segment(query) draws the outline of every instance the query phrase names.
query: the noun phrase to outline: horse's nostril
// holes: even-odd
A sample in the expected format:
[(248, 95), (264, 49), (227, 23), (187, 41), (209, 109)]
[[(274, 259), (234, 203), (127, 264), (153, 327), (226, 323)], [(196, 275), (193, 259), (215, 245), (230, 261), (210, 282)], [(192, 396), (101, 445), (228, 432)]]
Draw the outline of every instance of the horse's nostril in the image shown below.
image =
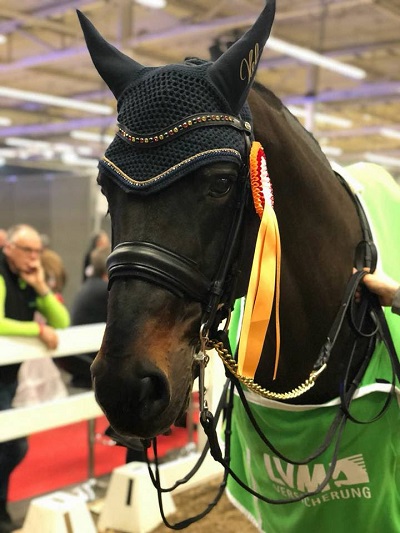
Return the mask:
[(141, 379), (141, 386), (140, 391), (139, 402), (144, 402), (151, 394), (151, 389), (155, 387), (152, 384), (152, 380), (150, 377), (146, 377)]
[(139, 414), (142, 419), (158, 416), (166, 407), (169, 402), (169, 393), (168, 384), (165, 378), (160, 375), (153, 375), (142, 378), (140, 381), (139, 406)]

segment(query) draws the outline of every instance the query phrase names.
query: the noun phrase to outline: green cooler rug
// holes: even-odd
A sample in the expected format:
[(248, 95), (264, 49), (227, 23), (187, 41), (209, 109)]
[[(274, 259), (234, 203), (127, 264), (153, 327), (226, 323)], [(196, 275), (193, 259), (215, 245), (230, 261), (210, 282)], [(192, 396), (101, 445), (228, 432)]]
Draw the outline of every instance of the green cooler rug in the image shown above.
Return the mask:
[[(343, 434), (336, 467), (328, 484), (323, 491), (300, 502), (276, 505), (264, 503), (243, 490), (229, 476), (228, 495), (233, 503), (247, 515), (260, 531), (267, 533), (400, 533), (400, 390), (397, 385), (396, 394), (384, 416), (372, 424), (360, 425), (348, 420)], [(308, 465), (292, 465), (273, 455), (260, 440), (251, 425), (237, 395), (233, 409), (231, 464), (233, 471), (253, 489), (271, 499), (289, 499), (314, 490), (324, 479), (333, 455), (333, 446)], [(344, 169), (340, 172), (348, 181), (358, 195), (367, 213), (379, 255), (378, 267), (394, 278), (400, 279), (400, 189), (391, 176), (379, 166), (361, 163)], [(267, 400), (253, 393), (246, 391), (254, 416), (268, 438), (282, 454), (294, 460), (304, 459), (321, 444), (338, 410), (339, 399), (320, 405), (299, 406)], [(352, 404), (351, 411), (358, 419), (367, 420), (379, 412), (390, 392), (392, 375), (390, 361), (384, 344), (380, 340)], [(386, 308), (385, 312), (398, 355), (400, 352), (400, 318)]]

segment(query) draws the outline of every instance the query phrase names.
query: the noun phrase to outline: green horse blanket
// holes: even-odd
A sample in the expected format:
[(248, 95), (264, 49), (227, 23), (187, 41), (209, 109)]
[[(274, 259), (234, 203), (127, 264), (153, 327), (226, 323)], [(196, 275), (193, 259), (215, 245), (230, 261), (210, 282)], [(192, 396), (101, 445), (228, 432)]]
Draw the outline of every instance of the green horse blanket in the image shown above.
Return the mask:
[[(247, 515), (260, 531), (267, 533), (371, 533), (383, 531), (390, 533), (400, 533), (400, 389), (397, 382), (396, 394), (384, 416), (374, 423), (362, 425), (348, 421), (342, 437), (337, 463), (329, 483), (319, 494), (295, 503), (274, 505), (265, 503), (246, 492), (230, 477), (228, 484), (228, 495), (233, 503)], [(251, 426), (238, 397), (236, 396), (233, 413), (231, 467), (250, 487), (271, 499), (289, 499), (314, 490), (324, 479), (333, 456), (333, 445), (322, 455), (308, 465), (293, 465), (278, 458), (263, 444)], [(270, 440), (283, 455), (297, 461), (305, 458), (321, 444), (338, 410), (339, 398), (323, 405), (310, 405), (300, 406), (267, 400), (246, 390), (246, 395), (256, 419)], [(361, 163), (347, 168), (341, 171), (360, 199), (367, 213), (379, 255), (378, 268), (396, 279), (400, 279), (400, 247), (397, 239), (400, 226), (400, 189), (391, 176), (379, 166)], [(380, 340), (351, 407), (351, 412), (360, 420), (368, 420), (378, 413), (391, 391), (390, 383), (392, 378), (390, 361), (384, 345)], [(385, 313), (398, 355), (400, 352), (400, 318), (386, 308)], [(230, 334), (233, 345), (237, 339), (237, 332), (231, 330)]]

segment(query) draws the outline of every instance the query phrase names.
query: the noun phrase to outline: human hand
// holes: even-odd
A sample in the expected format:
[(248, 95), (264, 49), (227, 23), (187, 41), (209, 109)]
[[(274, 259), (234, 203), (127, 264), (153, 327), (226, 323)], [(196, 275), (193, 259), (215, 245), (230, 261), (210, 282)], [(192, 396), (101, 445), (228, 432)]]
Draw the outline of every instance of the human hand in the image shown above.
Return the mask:
[(39, 259), (33, 259), (29, 264), (24, 270), (19, 270), (19, 274), (20, 278), (24, 280), (28, 285), (32, 286), (39, 295), (42, 296), (48, 293), (50, 289), (49, 288), (45, 280), (45, 275), (43, 267)]
[(40, 331), (39, 336), (40, 340), (46, 345), (46, 347), (53, 350), (57, 348), (58, 344), (58, 336), (55, 330), (55, 329), (50, 326), (43, 324), (40, 327)]
[(382, 306), (391, 306), (396, 292), (400, 288), (400, 284), (385, 274), (381, 273), (374, 272), (373, 274), (366, 274), (362, 281), (370, 291), (378, 295), (379, 299)]
[[(362, 282), (371, 292), (377, 295), (382, 306), (391, 306), (396, 292), (400, 287), (400, 283), (394, 280), (384, 273), (376, 271), (373, 273), (368, 273), (363, 277)], [(356, 294), (356, 300), (360, 297)]]

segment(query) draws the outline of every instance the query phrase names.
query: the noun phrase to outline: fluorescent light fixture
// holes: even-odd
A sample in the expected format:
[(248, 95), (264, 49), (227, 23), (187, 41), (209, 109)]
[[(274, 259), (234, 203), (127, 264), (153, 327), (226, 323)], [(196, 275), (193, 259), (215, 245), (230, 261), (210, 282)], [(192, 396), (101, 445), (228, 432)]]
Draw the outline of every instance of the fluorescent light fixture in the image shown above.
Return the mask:
[(76, 153), (82, 156), (92, 156), (93, 154), (93, 149), (89, 146), (80, 146), (75, 148)]
[(389, 128), (381, 128), (379, 131), (380, 134), (388, 138), (397, 139), (399, 139), (400, 141), (400, 130), (397, 130)]
[(32, 148), (47, 149), (52, 145), (48, 142), (44, 141), (40, 141), (27, 138), (11, 137), (7, 137), (4, 142), (8, 146), (19, 147)]
[(135, 0), (136, 3), (146, 7), (148, 7), (156, 9), (161, 9), (165, 8), (167, 4), (166, 0)]
[(287, 55), (308, 63), (314, 64), (326, 69), (330, 70), (351, 78), (358, 79), (362, 79), (366, 77), (366, 72), (360, 68), (349, 65), (323, 55), (309, 49), (294, 45), (280, 39), (270, 36), (266, 44), (267, 47), (273, 50)]
[(341, 148), (332, 146), (321, 146), (322, 151), (328, 156), (339, 156), (343, 154), (343, 150)]
[(78, 130), (74, 130), (70, 132), (70, 135), (73, 139), (85, 141), (101, 143), (107, 143), (107, 144), (111, 143), (114, 137), (109, 135), (101, 135), (103, 134), (88, 131)]
[(71, 144), (57, 142), (55, 143), (27, 138), (15, 137), (9, 137), (4, 140), (6, 145), (15, 148), (14, 153), (16, 153), (28, 156), (34, 154), (40, 154), (46, 157), (50, 151), (54, 154), (74, 154), (77, 152), (83, 155), (91, 155), (93, 151), (90, 146), (82, 146), (76, 147)]
[(0, 117), (0, 126), (7, 126), (11, 125), (11, 119), (7, 117)]
[(11, 158), (28, 159), (34, 157), (41, 157), (45, 159), (61, 159), (62, 163), (87, 167), (96, 168), (98, 163), (98, 159), (86, 158), (82, 158), (77, 155), (77, 152), (83, 155), (92, 155), (92, 148), (84, 146), (76, 148), (66, 143), (54, 143), (26, 138), (9, 137), (5, 139), (5, 144), (14, 148), (0, 148), (0, 157)]
[(52, 105), (57, 107), (61, 107), (80, 110), (92, 113), (104, 115), (109, 115), (114, 112), (113, 108), (110, 106), (92, 103), (90, 102), (55, 96), (48, 94), (25, 91), (8, 87), (0, 86), (0, 96), (25, 101), (41, 103), (47, 105)]
[(77, 166), (88, 167), (95, 169), (97, 168), (98, 163), (98, 159), (82, 158), (78, 157), (76, 154), (70, 153), (66, 153), (61, 155), (61, 159), (63, 163)]
[(381, 155), (368, 152), (363, 154), (365, 155), (364, 156), (367, 161), (383, 165), (384, 166), (396, 167), (400, 167), (400, 159), (388, 156)]
[(17, 156), (18, 154), (18, 150), (11, 148), (0, 148), (0, 157), (5, 158), (13, 158)]
[(7, 38), (4, 34), (0, 34), (0, 44), (5, 44), (7, 42)]
[[(315, 118), (318, 122), (322, 122), (326, 124), (329, 124), (344, 128), (349, 128), (353, 125), (352, 121), (344, 118), (328, 114), (316, 112)], [(308, 114), (308, 110), (300, 107), (294, 106), (288, 106), (288, 108), (292, 114), (296, 115), (297, 117), (306, 118), (307, 114)]]

